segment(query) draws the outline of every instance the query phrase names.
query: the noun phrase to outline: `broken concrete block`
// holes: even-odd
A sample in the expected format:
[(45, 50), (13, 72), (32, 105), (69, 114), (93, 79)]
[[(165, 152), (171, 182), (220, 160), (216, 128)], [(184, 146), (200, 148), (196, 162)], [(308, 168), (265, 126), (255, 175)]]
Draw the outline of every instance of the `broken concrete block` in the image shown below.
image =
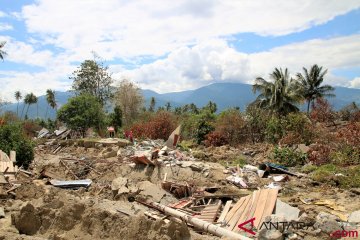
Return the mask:
[(288, 221), (292, 221), (298, 219), (300, 211), (298, 208), (290, 206), (289, 204), (283, 202), (279, 199), (277, 199), (275, 210), (275, 215), (284, 217)]
[(148, 181), (145, 181), (141, 182), (137, 185), (140, 190), (142, 190), (140, 194), (148, 197), (151, 197), (153, 201), (158, 202), (167, 194), (167, 192), (158, 186)]
[(353, 223), (360, 223), (360, 210), (356, 211), (355, 211), (351, 213), (348, 219), (348, 222)]

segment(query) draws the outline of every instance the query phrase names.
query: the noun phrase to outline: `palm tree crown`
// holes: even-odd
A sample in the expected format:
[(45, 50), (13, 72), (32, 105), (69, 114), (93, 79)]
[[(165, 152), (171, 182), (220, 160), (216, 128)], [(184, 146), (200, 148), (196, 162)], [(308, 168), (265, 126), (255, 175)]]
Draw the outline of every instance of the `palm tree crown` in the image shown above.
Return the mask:
[(302, 96), (306, 99), (307, 103), (307, 111), (309, 114), (310, 106), (310, 105), (315, 99), (325, 97), (332, 97), (336, 96), (332, 93), (331, 92), (335, 90), (332, 86), (328, 85), (321, 85), (327, 72), (327, 70), (322, 71), (322, 67), (320, 67), (316, 64), (311, 67), (309, 72), (307, 68), (303, 68), (304, 75), (300, 73), (296, 73), (297, 79), (301, 87), (301, 92)]
[(256, 100), (252, 104), (258, 107), (262, 108), (267, 109), (273, 112), (276, 112), (280, 115), (285, 115), (290, 112), (299, 111), (298, 107), (295, 105), (302, 101), (302, 96), (300, 95), (298, 90), (298, 86), (295, 81), (289, 77), (289, 73), (287, 67), (284, 71), (281, 69), (275, 68), (275, 70), (270, 74), (270, 78), (274, 81), (267, 81), (260, 77), (256, 78), (255, 82), (253, 86), (253, 91), (255, 94), (258, 90), (260, 93)]
[(4, 41), (2, 42), (0, 42), (0, 59), (3, 60), (5, 55), (7, 55), (7, 53), (5, 51), (1, 50), (5, 45), (7, 43)]
[(14, 95), (16, 100), (17, 100), (17, 116), (19, 116), (18, 110), (19, 104), (19, 102), (22, 98), (21, 92), (20, 91), (16, 91)]

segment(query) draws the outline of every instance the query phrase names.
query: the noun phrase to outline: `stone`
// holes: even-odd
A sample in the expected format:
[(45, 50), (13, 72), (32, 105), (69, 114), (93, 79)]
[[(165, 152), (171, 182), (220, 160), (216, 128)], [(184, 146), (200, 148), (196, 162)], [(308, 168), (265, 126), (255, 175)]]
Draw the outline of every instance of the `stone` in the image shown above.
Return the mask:
[(315, 228), (317, 228), (321, 229), (321, 231), (329, 234), (341, 229), (341, 225), (336, 221), (337, 217), (328, 213), (320, 212), (316, 218), (317, 220), (314, 225)]
[(109, 151), (111, 152), (107, 152), (103, 154), (103, 157), (106, 158), (116, 157), (117, 155), (117, 151)]
[(277, 199), (275, 211), (275, 215), (285, 217), (287, 221), (292, 221), (298, 219), (300, 211), (298, 208), (293, 207), (288, 204), (283, 202), (279, 199)]
[(127, 186), (128, 180), (127, 178), (120, 177), (113, 179), (111, 186), (111, 190), (113, 191), (114, 195), (119, 194), (126, 193), (130, 192), (130, 191)]
[(283, 240), (284, 238), (283, 234), (278, 230), (271, 230), (263, 229), (259, 231), (258, 239), (267, 240)]
[(310, 147), (309, 147), (304, 144), (299, 144), (297, 148), (300, 152), (304, 153), (308, 153), (310, 149)]
[(351, 213), (348, 219), (348, 222), (353, 223), (360, 223), (360, 210), (356, 211), (355, 211)]

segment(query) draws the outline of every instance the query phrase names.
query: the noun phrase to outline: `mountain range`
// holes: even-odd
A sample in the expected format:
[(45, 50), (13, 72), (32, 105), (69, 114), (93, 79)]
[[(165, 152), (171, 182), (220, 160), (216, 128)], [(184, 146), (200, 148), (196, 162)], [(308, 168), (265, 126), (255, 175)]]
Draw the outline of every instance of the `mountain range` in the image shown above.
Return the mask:
[[(201, 87), (197, 89), (178, 92), (163, 93), (161, 94), (151, 90), (141, 90), (145, 100), (145, 105), (149, 107), (150, 100), (153, 96), (156, 101), (156, 108), (165, 105), (168, 101), (173, 108), (187, 104), (193, 103), (199, 107), (206, 105), (209, 101), (216, 102), (219, 111), (232, 107), (240, 107), (240, 110), (244, 111), (248, 104), (255, 100), (257, 95), (252, 92), (252, 86), (248, 84), (238, 83), (214, 83), (207, 86)], [(360, 89), (340, 87), (336, 87), (334, 92), (337, 97), (329, 98), (330, 102), (337, 110), (353, 102), (360, 104)], [(56, 115), (56, 111), (48, 107), (46, 100), (46, 96), (39, 96), (37, 105), (35, 104), (29, 107), (28, 118), (35, 118), (38, 116), (41, 118), (45, 118), (46, 112), (48, 111), (47, 117), (54, 119)], [(66, 103), (68, 99), (75, 94), (72, 92), (64, 92), (56, 91), (55, 96), (59, 108)], [(8, 111), (17, 112), (17, 105), (20, 116), (23, 108), (24, 108), (24, 116), (27, 107), (20, 101), (19, 107), (17, 103), (12, 103), (2, 107), (2, 111)], [(300, 107), (304, 110), (303, 106)]]

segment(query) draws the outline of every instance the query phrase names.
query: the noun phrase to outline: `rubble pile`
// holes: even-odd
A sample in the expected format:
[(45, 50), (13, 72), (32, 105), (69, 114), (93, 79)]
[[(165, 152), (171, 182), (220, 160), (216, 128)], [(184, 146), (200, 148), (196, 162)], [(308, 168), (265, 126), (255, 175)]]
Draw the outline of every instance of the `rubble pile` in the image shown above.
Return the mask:
[[(352, 190), (325, 189), (316, 185), (304, 174), (299, 173), (295, 169), (270, 163), (265, 156), (268, 151), (268, 146), (247, 146), (239, 149), (227, 146), (215, 148), (199, 148), (183, 151), (176, 147), (176, 133), (169, 141), (157, 140), (130, 141), (125, 139), (110, 138), (104, 139), (74, 137), (74, 132), (64, 128), (50, 134), (45, 128), (39, 132), (36, 156), (29, 169), (25, 170), (14, 166), (15, 152), (10, 157), (0, 151), (0, 239), (180, 239), (325, 239), (341, 230), (353, 233), (360, 227), (359, 201), (360, 191)], [(302, 145), (299, 149), (307, 150)]]

